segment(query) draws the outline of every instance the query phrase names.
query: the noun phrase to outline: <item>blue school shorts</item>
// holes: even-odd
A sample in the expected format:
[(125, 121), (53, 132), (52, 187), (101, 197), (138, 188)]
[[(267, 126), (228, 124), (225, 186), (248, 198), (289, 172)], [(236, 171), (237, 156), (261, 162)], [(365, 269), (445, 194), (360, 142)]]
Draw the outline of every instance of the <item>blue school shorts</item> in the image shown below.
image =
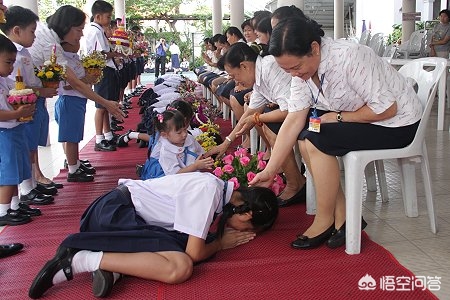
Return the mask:
[(59, 127), (58, 142), (64, 142), (79, 143), (83, 139), (85, 119), (86, 107), (87, 99), (75, 96), (61, 95), (58, 99), (55, 104), (55, 119)]
[(20, 184), (23, 180), (31, 178), (31, 167), (27, 139), (25, 135), (25, 124), (21, 124), (11, 129), (0, 128), (0, 186), (8, 186)]
[[(120, 90), (118, 73), (115, 68), (107, 67), (103, 69), (103, 78), (98, 84), (94, 85), (94, 90), (97, 94), (106, 99), (112, 101), (119, 102), (119, 92)], [(95, 108), (104, 108), (101, 104), (95, 103)]]
[(25, 126), (25, 136), (27, 137), (29, 149), (30, 151), (37, 150), (38, 146), (46, 146), (49, 132), (49, 115), (46, 106), (46, 102), (44, 97), (38, 97), (36, 104), (36, 110), (33, 116), (33, 120), (24, 124)]

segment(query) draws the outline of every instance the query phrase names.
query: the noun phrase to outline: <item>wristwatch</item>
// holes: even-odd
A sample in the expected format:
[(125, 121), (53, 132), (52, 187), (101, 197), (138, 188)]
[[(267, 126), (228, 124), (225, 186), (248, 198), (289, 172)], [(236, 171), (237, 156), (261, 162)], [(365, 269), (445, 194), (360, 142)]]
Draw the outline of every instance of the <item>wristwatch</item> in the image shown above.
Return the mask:
[(339, 122), (342, 122), (343, 120), (343, 118), (341, 112), (338, 112), (336, 116), (336, 120)]

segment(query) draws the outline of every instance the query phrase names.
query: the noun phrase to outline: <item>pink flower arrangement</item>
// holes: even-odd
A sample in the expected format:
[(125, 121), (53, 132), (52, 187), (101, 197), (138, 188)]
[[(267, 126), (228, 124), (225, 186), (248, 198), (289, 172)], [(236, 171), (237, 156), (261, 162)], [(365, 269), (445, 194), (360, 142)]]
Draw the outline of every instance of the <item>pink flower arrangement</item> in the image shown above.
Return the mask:
[[(213, 172), (214, 175), (224, 180), (234, 182), (234, 190), (242, 186), (247, 187), (249, 182), (255, 177), (257, 173), (263, 170), (266, 166), (266, 162), (262, 160), (265, 152), (260, 152), (256, 155), (250, 155), (246, 148), (240, 148), (233, 153), (225, 156), (216, 164), (217, 166)], [(285, 185), (282, 179), (278, 174), (276, 177), (271, 187), (271, 188), (277, 196), (284, 189)]]
[(36, 94), (34, 93), (29, 93), (31, 94), (23, 95), (9, 95), (7, 99), (8, 103), (13, 105), (16, 104), (31, 104), (36, 102), (37, 98)]

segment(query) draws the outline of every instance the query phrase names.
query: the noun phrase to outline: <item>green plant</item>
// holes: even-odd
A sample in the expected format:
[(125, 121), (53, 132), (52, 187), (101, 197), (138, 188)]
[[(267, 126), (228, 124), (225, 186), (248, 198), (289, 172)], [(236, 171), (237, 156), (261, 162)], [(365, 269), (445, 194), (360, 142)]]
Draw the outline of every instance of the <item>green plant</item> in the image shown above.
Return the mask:
[[(389, 34), (386, 40), (386, 44), (389, 45), (395, 44), (399, 44), (401, 43), (402, 33), (402, 24), (394, 24), (393, 26), (392, 24), (393, 32), (390, 34)], [(419, 21), (421, 22), (415, 22), (415, 30), (420, 30), (425, 28), (425, 22)]]

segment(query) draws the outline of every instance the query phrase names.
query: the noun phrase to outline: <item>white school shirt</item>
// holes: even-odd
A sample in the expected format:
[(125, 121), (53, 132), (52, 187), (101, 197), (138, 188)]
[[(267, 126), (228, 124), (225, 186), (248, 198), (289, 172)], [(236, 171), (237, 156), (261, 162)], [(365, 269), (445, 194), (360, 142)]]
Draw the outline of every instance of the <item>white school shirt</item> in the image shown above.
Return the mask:
[(57, 59), (57, 63), (63, 66), (67, 65), (67, 62), (63, 54), (64, 51), (60, 44), (61, 40), (56, 33), (56, 32), (49, 28), (44, 24), (37, 22), (37, 27), (35, 32), (36, 38), (31, 47), (28, 48), (28, 52), (29, 51), (33, 60), (33, 64), (37, 67), (44, 65), (45, 62), (50, 60), (52, 52), (52, 48), (55, 46), (56, 51), (55, 52)]
[[(9, 105), (7, 101), (7, 97), (9, 93), (9, 90), (13, 88), (14, 87), (14, 83), (11, 79), (3, 77), (0, 77), (0, 110), (5, 111), (9, 111), (13, 110), (12, 106)], [(16, 120), (18, 119), (13, 119), (11, 120), (0, 121), (0, 128), (9, 128), (7, 129), (13, 128), (22, 123)]]
[[(90, 22), (84, 29), (84, 32), (86, 44), (86, 53), (90, 53), (95, 50), (97, 51), (110, 52), (111, 48), (109, 41), (105, 34), (105, 32), (101, 25), (94, 22)], [(112, 59), (113, 58), (109, 58), (106, 65), (114, 69), (117, 69)]]
[[(329, 111), (339, 112), (344, 111), (355, 111), (366, 105), (377, 114), (382, 113), (392, 105), (397, 100), (397, 113), (393, 118), (372, 123), (378, 125), (388, 127), (399, 127), (413, 124), (420, 120), (423, 110), (419, 98), (403, 76), (388, 63), (374, 53), (369, 47), (343, 40), (333, 40), (329, 38), (322, 38), (321, 45), (321, 60), (318, 71), (319, 80), (324, 73), (323, 94), (319, 95), (317, 108)], [(312, 95), (317, 96), (319, 89), (310, 78), (306, 81), (294, 76), (291, 83), (291, 94), (288, 104), (289, 113), (313, 107)]]
[[(118, 184), (124, 184), (129, 189), (132, 201), (135, 207), (136, 213), (144, 219), (147, 224), (163, 227), (168, 230), (174, 230), (206, 240), (207, 235), (215, 213), (221, 213), (224, 205), (230, 201), (234, 186), (232, 182), (226, 182), (209, 173), (192, 172), (192, 173), (175, 174), (153, 179), (142, 181), (143, 180), (120, 179)], [(227, 184), (226, 193), (224, 193), (224, 185)]]
[[(182, 168), (183, 168), (194, 163), (196, 159), (192, 154), (185, 153), (185, 149), (198, 155), (205, 153), (204, 149), (201, 146), (195, 139), (194, 137), (188, 134), (185, 141), (184, 145), (181, 147), (172, 144), (165, 138), (160, 136), (161, 146), (159, 154), (159, 162), (163, 170), (166, 175), (175, 174)], [(186, 158), (186, 164), (184, 161)]]
[(173, 44), (171, 46), (170, 44), (169, 51), (171, 54), (172, 55), (180, 55), (180, 48), (177, 46), (179, 45)]
[(8, 76), (10, 79), (15, 81), (15, 78), (18, 72), (19, 67), (20, 68), (20, 72), (24, 82), (27, 88), (37, 87), (38, 88), (43, 86), (39, 78), (35, 74), (33, 61), (30, 52), (20, 44), (13, 42), (17, 49), (17, 54), (13, 72)]
[(290, 85), (292, 77), (290, 74), (281, 69), (272, 55), (268, 55), (263, 57), (258, 56), (255, 66), (255, 82), (253, 86), (253, 91), (250, 97), (249, 108), (252, 109), (256, 109), (269, 103), (273, 103), (278, 104), (281, 111), (286, 111), (288, 107), (287, 101), (290, 94)]
[[(84, 78), (85, 76), (85, 70), (80, 59), (79, 55), (76, 53), (64, 51), (64, 56), (67, 61), (67, 66), (71, 68), (74, 72), (78, 79)], [(78, 91), (74, 89), (67, 90), (63, 88), (63, 87), (68, 84), (62, 81), (61, 80), (58, 90), (58, 95), (74, 96), (86, 99), (86, 97)]]

